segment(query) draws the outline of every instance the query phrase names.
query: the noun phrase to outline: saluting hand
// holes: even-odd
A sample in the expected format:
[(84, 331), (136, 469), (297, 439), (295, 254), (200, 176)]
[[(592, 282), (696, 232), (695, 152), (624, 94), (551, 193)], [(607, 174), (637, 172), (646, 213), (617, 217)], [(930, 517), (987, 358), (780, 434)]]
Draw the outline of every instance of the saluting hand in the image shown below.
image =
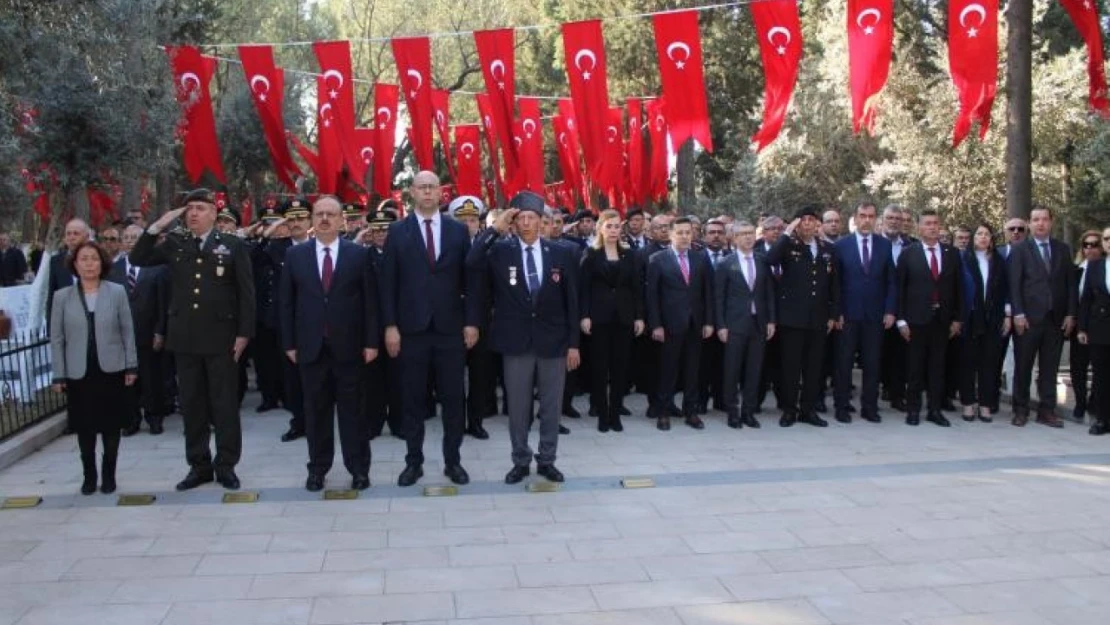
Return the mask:
[(515, 208), (511, 208), (504, 211), (498, 216), (493, 225), (493, 228), (502, 235), (508, 234), (513, 221), (520, 210)]
[(155, 230), (162, 231), (183, 214), (187, 210), (188, 206), (183, 206), (178, 208), (168, 211), (159, 218), (153, 225)]

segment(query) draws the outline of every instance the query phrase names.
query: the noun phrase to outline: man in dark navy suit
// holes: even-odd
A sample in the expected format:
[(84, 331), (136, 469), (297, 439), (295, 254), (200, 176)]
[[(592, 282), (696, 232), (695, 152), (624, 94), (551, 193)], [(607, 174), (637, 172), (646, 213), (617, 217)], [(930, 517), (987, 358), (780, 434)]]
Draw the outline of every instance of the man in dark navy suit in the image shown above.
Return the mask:
[[(745, 426), (756, 428), (761, 427), (754, 414), (758, 399), (761, 369), (765, 344), (775, 333), (774, 281), (765, 260), (755, 253), (756, 232), (754, 226), (746, 221), (740, 221), (730, 226), (736, 250), (719, 263), (714, 272), (714, 297), (717, 337), (724, 346), (722, 385), (728, 426), (734, 428)], [(737, 387), (742, 381), (743, 403), (738, 402)]]
[(381, 317), (385, 332), (385, 346), (390, 357), (398, 358), (401, 366), (407, 443), (406, 466), (398, 478), (398, 486), (410, 486), (423, 476), (424, 421), (428, 408), (429, 376), (433, 376), (436, 397), (443, 407), (445, 475), (456, 484), (467, 484), (470, 478), (461, 465), (460, 450), (465, 426), (464, 372), (467, 350), (477, 342), (480, 316), (479, 297), (463, 297), (469, 293), (465, 260), (471, 246), (466, 226), (451, 219), (444, 219), (439, 211), (440, 187), (438, 176), (428, 171), (421, 171), (415, 176), (412, 186), (414, 209), (405, 219), (391, 226), (379, 267), (379, 278)]
[(856, 353), (860, 354), (862, 376), (860, 417), (875, 424), (881, 420), (878, 410), (880, 363), (884, 332), (894, 326), (897, 309), (895, 268), (889, 239), (874, 234), (877, 210), (874, 203), (866, 201), (858, 204), (855, 211), (856, 232), (836, 241), (836, 267), (840, 275), (841, 295), (841, 316), (837, 324), (841, 328), (834, 365), (835, 385), (835, 419), (843, 423), (851, 422), (850, 400), (853, 369)]
[(297, 364), (307, 393), (305, 412), (309, 458), (306, 490), (313, 492), (321, 490), (334, 457), (334, 414), (337, 410), (344, 465), (352, 476), (351, 489), (363, 490), (369, 487), (370, 450), (369, 419), (360, 409), (359, 386), (362, 366), (376, 359), (378, 344), (376, 304), (376, 289), (366, 249), (339, 236), (343, 218), (340, 201), (332, 196), (323, 196), (314, 203), (312, 217), (315, 236), (309, 243), (293, 246), (287, 253), (281, 284), (280, 309), (283, 348), (289, 360)]
[(652, 330), (652, 340), (661, 344), (660, 371), (656, 405), (657, 429), (670, 430), (668, 407), (673, 406), (680, 369), (684, 375), (683, 404), (682, 411), (686, 424), (695, 429), (704, 429), (704, 424), (697, 413), (698, 393), (698, 373), (702, 340), (713, 334), (712, 269), (705, 250), (693, 250), (693, 224), (688, 218), (680, 217), (674, 221), (671, 232), (671, 249), (659, 251), (652, 255), (648, 263), (645, 299), (649, 326)]
[[(566, 248), (541, 239), (539, 235), (545, 207), (543, 197), (525, 190), (516, 195), (491, 228), (479, 235), (466, 261), (492, 295), (493, 309), (490, 331), (491, 348), (503, 355), (505, 383), (508, 400), (513, 469), (504, 477), (507, 484), (518, 483), (530, 473), (532, 450), (528, 444), (528, 434), (532, 419), (533, 393), (538, 391), (540, 432), (536, 472), (553, 482), (565, 481), (562, 474), (555, 466), (565, 371), (575, 369), (580, 365), (577, 275), (577, 257)], [(517, 236), (503, 239), (515, 222)]]
[(64, 233), (64, 247), (50, 258), (48, 279), (49, 283), (47, 298), (46, 319), (50, 319), (54, 293), (62, 288), (77, 284), (77, 278), (69, 268), (69, 256), (72, 250), (89, 239), (91, 234), (88, 224), (83, 219), (75, 218), (66, 223)]

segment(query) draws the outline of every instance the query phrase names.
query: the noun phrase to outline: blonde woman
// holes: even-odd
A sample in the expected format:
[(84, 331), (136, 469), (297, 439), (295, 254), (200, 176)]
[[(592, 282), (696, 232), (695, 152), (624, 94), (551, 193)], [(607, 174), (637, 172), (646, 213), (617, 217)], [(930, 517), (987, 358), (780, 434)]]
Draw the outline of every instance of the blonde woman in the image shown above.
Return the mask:
[(632, 337), (642, 334), (644, 327), (644, 307), (640, 280), (641, 272), (640, 258), (621, 241), (622, 222), (619, 212), (609, 209), (599, 215), (594, 243), (583, 256), (580, 278), (581, 331), (592, 337), (592, 356), (591, 405), (596, 407), (599, 416), (598, 431), (623, 431), (620, 410), (628, 384), (629, 360)]

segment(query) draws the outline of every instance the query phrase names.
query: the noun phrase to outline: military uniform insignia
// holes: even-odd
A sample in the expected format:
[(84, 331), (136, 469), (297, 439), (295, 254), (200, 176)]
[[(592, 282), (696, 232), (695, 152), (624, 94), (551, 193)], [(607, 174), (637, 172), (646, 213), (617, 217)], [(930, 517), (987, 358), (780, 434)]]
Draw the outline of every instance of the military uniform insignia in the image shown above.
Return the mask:
[(551, 279), (554, 284), (559, 284), (561, 280), (561, 268), (553, 268), (551, 271)]
[(510, 286), (517, 286), (517, 267), (513, 266), (509, 266), (509, 282)]
[(231, 252), (226, 246), (221, 243), (220, 245), (212, 250), (213, 254), (220, 256), (225, 256), (230, 254)]

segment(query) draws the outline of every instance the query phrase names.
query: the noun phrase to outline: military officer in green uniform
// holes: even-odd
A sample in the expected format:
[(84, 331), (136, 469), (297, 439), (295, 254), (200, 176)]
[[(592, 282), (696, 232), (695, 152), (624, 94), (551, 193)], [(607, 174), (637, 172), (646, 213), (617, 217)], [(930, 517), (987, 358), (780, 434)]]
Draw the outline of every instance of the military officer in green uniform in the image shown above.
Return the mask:
[[(136, 266), (167, 265), (170, 269), (172, 288), (165, 348), (174, 353), (180, 388), (180, 398), (185, 425), (186, 455), (191, 471), (177, 486), (177, 490), (188, 490), (217, 479), (226, 489), (237, 489), (241, 485), (234, 469), (240, 458), (242, 442), (238, 405), (238, 362), (255, 331), (256, 302), (251, 263), (245, 243), (238, 237), (221, 233), (214, 228), (217, 216), (214, 194), (206, 189), (197, 189), (188, 194), (182, 207), (168, 212), (149, 227), (134, 245), (129, 257)], [(209, 447), (210, 421), (215, 427), (216, 452), (214, 460)], [(185, 227), (165, 232), (178, 217), (184, 217)], [(159, 243), (158, 236), (164, 232), (166, 238)]]

